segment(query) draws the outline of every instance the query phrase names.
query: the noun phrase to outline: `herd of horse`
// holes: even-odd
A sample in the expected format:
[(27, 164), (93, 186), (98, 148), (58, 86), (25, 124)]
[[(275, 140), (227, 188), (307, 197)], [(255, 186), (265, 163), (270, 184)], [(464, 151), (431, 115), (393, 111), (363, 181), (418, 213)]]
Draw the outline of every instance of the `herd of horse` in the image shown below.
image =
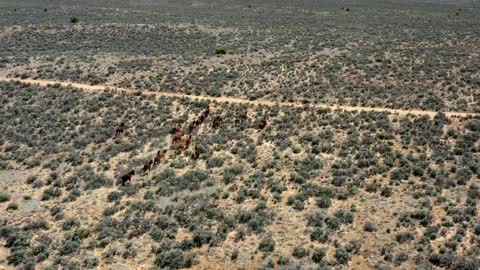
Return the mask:
[[(188, 126), (188, 132), (190, 133), (187, 137), (179, 124), (171, 129), (172, 138), (171, 143), (174, 149), (179, 153), (189, 148), (192, 144), (192, 137), (191, 133), (205, 121), (210, 116), (210, 106), (207, 104), (207, 108), (201, 113), (199, 117)], [(144, 174), (151, 170), (162, 162), (162, 160), (166, 159), (167, 149), (162, 151), (158, 151), (155, 157), (143, 166), (142, 170)], [(123, 187), (129, 182), (135, 174), (135, 170), (131, 170), (121, 176), (121, 183)], [(235, 126), (248, 119), (248, 111), (244, 111), (243, 113), (237, 115), (235, 119)], [(115, 130), (115, 137), (121, 135), (125, 132), (126, 128), (125, 124), (121, 123)], [(222, 117), (216, 116), (212, 123), (212, 128), (216, 129), (220, 127), (222, 123)], [(201, 150), (195, 145), (192, 156), (195, 160), (199, 158), (201, 154)], [(268, 122), (265, 117), (260, 120), (258, 124), (258, 129), (261, 130), (265, 128)]]

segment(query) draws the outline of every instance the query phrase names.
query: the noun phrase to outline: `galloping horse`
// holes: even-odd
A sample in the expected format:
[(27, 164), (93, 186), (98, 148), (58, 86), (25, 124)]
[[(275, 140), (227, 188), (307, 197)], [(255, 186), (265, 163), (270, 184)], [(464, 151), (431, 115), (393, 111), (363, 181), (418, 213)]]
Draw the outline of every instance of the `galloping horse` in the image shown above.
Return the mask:
[(187, 148), (191, 145), (192, 141), (192, 138), (190, 134), (189, 136), (185, 142)]
[(180, 125), (177, 124), (176, 126), (172, 128), (171, 133), (171, 134), (175, 134), (181, 131), (181, 129)]
[(200, 157), (201, 153), (200, 149), (197, 147), (195, 147), (194, 152), (194, 158), (197, 159)]
[(235, 121), (235, 126), (236, 126), (242, 122), (243, 120), (247, 120), (248, 118), (248, 111), (246, 111), (242, 114), (240, 114), (236, 116)]
[(197, 125), (196, 121), (195, 121), (191, 123), (188, 128), (190, 133), (191, 132), (197, 127)]
[(124, 123), (121, 123), (120, 125), (116, 127), (115, 132), (115, 136), (113, 137), (118, 137), (116, 136), (123, 134), (126, 128)]
[(181, 138), (186, 134), (182, 131), (178, 133), (172, 138), (172, 144), (174, 144), (179, 141), (181, 140)]
[(264, 129), (266, 127), (267, 123), (266, 119), (264, 118), (263, 117), (258, 126), (258, 127), (260, 130)]
[(148, 171), (151, 170), (153, 162), (153, 160), (150, 160), (149, 163), (148, 163), (143, 166), (143, 170), (144, 174)]
[(222, 118), (217, 116), (214, 121), (213, 124), (212, 128), (213, 126), (213, 128), (217, 128), (221, 125), (222, 119)]
[(130, 182), (132, 177), (134, 176), (132, 175), (136, 175), (135, 174), (134, 170), (131, 171), (125, 174), (121, 177), (122, 185), (123, 186), (125, 186), (127, 182)]
[(158, 151), (156, 156), (155, 157), (153, 162), (153, 166), (157, 165), (158, 164), (165, 158), (167, 151), (168, 150), (163, 150), (162, 152)]

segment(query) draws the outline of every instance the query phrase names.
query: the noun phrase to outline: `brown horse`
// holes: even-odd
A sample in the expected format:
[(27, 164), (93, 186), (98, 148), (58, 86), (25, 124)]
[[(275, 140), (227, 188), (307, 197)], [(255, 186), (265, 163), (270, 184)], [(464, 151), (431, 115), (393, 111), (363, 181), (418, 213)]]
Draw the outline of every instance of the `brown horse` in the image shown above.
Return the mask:
[(258, 126), (258, 127), (260, 130), (264, 129), (266, 127), (267, 123), (266, 119), (264, 118), (263, 117)]
[(242, 114), (241, 113), (240, 118), (243, 120), (247, 120), (248, 118), (248, 111), (247, 110)]
[(167, 151), (168, 150), (163, 150), (162, 152), (158, 151), (156, 156), (155, 157), (153, 162), (153, 166), (157, 165), (158, 164), (165, 158)]
[(200, 157), (201, 153), (200, 149), (197, 147), (195, 147), (194, 152), (194, 158), (197, 159)]
[(214, 121), (212, 126), (213, 128), (217, 128), (221, 125), (222, 119), (221, 117), (216, 117)]
[(122, 185), (123, 186), (125, 186), (127, 182), (130, 182), (132, 177), (134, 176), (132, 175), (136, 175), (135, 174), (134, 170), (131, 171), (125, 174), (121, 177)]
[(192, 138), (190, 134), (185, 142), (186, 148), (187, 148), (191, 145), (192, 141)]
[(207, 105), (207, 109), (205, 110), (203, 114), (204, 114), (205, 118), (207, 118), (208, 117), (210, 113), (210, 109), (209, 105)]
[(242, 114), (240, 114), (236, 116), (235, 121), (235, 126), (236, 126), (242, 122), (243, 121), (248, 119), (248, 111), (246, 111)]
[(153, 160), (150, 160), (149, 163), (148, 163), (143, 166), (143, 170), (144, 174), (148, 171), (151, 170), (153, 162)]
[(186, 141), (183, 141), (183, 140), (179, 142), (177, 146), (177, 150), (180, 151), (185, 150), (186, 148)]
[(115, 137), (117, 137), (119, 135), (123, 134), (126, 128), (124, 123), (121, 123), (120, 125), (116, 127), (115, 132)]
[(178, 133), (172, 138), (172, 144), (174, 144), (179, 141), (181, 140), (181, 138), (186, 134), (182, 131)]
[(181, 129), (180, 125), (177, 124), (176, 126), (172, 128), (171, 133), (171, 134), (175, 134), (181, 131)]
[(190, 133), (191, 132), (197, 127), (197, 125), (196, 121), (195, 121), (191, 123), (188, 128)]

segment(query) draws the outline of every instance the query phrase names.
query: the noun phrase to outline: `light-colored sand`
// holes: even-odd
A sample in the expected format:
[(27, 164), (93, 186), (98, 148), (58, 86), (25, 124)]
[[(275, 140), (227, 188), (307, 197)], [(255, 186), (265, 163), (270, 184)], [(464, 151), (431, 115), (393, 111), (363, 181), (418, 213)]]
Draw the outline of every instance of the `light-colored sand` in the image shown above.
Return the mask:
[[(396, 109), (377, 107), (349, 106), (347, 105), (332, 105), (313, 103), (304, 104), (300, 102), (279, 102), (267, 100), (250, 100), (242, 98), (228, 97), (214, 97), (206, 96), (188, 95), (177, 93), (159, 91), (141, 90), (142, 94), (161, 96), (180, 98), (186, 98), (196, 100), (204, 100), (222, 103), (231, 103), (270, 106), (289, 107), (303, 107), (307, 106), (311, 108), (350, 111), (362, 111), (385, 112), (393, 114), (405, 115), (409, 114), (418, 115), (426, 115), (432, 117), (438, 113), (437, 111), (414, 109)], [(107, 88), (114, 89), (128, 93), (138, 93), (140, 90), (135, 89), (121, 88), (113, 86), (103, 85), (92, 85), (86, 84), (52, 80), (23, 79), (0, 77), (0, 81), (16, 81), (43, 86), (58, 84), (65, 86), (70, 86), (90, 92), (102, 91)], [(450, 112), (444, 112), (446, 116), (457, 116), (461, 117), (470, 116), (479, 116), (479, 113), (448, 111)]]

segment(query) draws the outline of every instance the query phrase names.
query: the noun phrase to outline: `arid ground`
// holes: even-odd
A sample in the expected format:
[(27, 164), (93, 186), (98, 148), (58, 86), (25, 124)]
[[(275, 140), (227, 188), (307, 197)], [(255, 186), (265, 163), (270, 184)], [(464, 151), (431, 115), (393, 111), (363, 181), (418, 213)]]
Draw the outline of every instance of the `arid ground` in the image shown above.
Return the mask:
[(287, 1), (139, 0), (21, 1), (1, 0), (0, 13), (0, 269), (303, 269), (480, 269), (480, 3), (476, 1), (367, 0), (363, 1), (303, 0)]

